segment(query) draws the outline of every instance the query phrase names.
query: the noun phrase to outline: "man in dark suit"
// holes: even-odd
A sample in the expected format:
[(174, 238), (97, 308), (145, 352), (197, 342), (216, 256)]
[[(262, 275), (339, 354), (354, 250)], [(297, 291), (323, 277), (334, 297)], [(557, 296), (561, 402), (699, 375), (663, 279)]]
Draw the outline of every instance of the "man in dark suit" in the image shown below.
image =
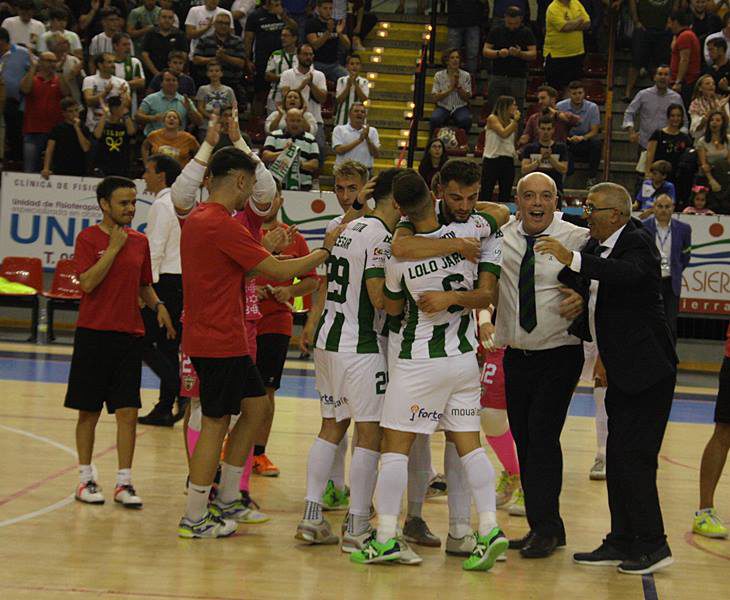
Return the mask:
[(626, 189), (616, 184), (602, 183), (591, 188), (585, 208), (592, 238), (581, 252), (571, 252), (554, 238), (542, 238), (535, 246), (536, 253), (551, 254), (572, 272), (590, 280), (588, 326), (605, 366), (608, 382), (606, 408), (608, 415), (607, 476), (611, 529), (601, 546), (592, 552), (574, 554), (574, 559), (578, 564), (617, 565), (621, 573), (640, 574), (651, 573), (672, 563), (671, 551), (666, 541), (656, 483), (657, 459), (669, 415), (676, 378), (676, 354), (662, 304), (661, 266), (660, 256), (653, 239), (639, 222), (631, 219), (631, 198)]
[(654, 216), (642, 221), (647, 232), (654, 237), (657, 248), (660, 254), (662, 277), (662, 293), (667, 321), (676, 345), (677, 333), (677, 321), (682, 281), (682, 272), (688, 266), (690, 259), (689, 249), (691, 245), (691, 227), (687, 224), (671, 218), (674, 211), (674, 203), (669, 195), (660, 195), (654, 205)]

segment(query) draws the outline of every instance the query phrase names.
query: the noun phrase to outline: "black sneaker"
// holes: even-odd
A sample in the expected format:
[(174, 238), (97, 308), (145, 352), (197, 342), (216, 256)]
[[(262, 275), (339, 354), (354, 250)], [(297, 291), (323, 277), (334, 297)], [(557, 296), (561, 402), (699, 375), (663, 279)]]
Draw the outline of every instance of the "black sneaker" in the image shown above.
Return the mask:
[(623, 562), (629, 560), (629, 556), (616, 548), (604, 542), (600, 547), (591, 552), (576, 553), (572, 556), (575, 563), (583, 565), (602, 566), (618, 566)]
[(168, 427), (172, 427), (175, 421), (171, 411), (171, 409), (162, 407), (159, 403), (146, 415), (138, 418), (138, 423), (145, 425)]
[(631, 574), (640, 575), (649, 574), (669, 566), (673, 563), (673, 558), (669, 546), (665, 543), (662, 547), (652, 553), (640, 555), (638, 558), (625, 560), (618, 567), (618, 571), (625, 574)]

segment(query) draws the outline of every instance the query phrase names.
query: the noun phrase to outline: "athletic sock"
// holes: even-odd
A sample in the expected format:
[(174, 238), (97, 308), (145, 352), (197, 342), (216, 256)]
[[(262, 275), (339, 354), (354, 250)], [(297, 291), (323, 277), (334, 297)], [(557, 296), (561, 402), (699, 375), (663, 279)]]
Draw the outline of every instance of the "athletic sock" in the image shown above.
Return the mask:
[(207, 512), (208, 501), (210, 492), (212, 486), (203, 486), (194, 484), (190, 482), (188, 487), (188, 491), (185, 516), (190, 520), (194, 522), (198, 522), (204, 517)]
[(259, 456), (265, 454), (265, 445), (254, 445), (253, 454), (255, 456)]
[(253, 449), (249, 454), (245, 463), (243, 472), (239, 481), (239, 490), (242, 491), (248, 492), (250, 488), (250, 479), (252, 471), (253, 465)]
[(116, 486), (131, 485), (131, 468), (126, 468), (124, 469), (119, 469), (117, 474)]
[(194, 451), (200, 437), (200, 431), (193, 429), (188, 425), (187, 432), (187, 437), (189, 457), (193, 455)]
[(220, 483), (218, 489), (218, 497), (222, 504), (230, 504), (239, 498), (239, 492), (238, 485), (244, 470), (244, 466), (234, 466), (224, 461), (222, 463)]
[(597, 446), (596, 457), (597, 458), (605, 461), (606, 446), (608, 433), (608, 418), (605, 406), (606, 387), (601, 387), (595, 386), (593, 393), (596, 409), (596, 414), (595, 421)]
[(80, 464), (78, 468), (79, 476), (80, 483), (84, 484), (89, 482), (93, 480), (93, 469), (91, 465), (82, 465)]
[(460, 458), (474, 498), (479, 519), (478, 531), (480, 535), (486, 535), (492, 529), (497, 526), (496, 517), (495, 476), (494, 470), (488, 458), (484, 449), (480, 447)]
[[(328, 481), (337, 450), (338, 446), (332, 443), (317, 437), (309, 451), (307, 466), (307, 487), (306, 500), (319, 506)], [(321, 509), (319, 509), (319, 519), (314, 520), (321, 520)]]
[(487, 441), (494, 451), (505, 470), (510, 475), (519, 475), (519, 464), (513, 437), (509, 428), (506, 432), (499, 436), (486, 436)]
[(408, 510), (407, 517), (422, 517), (422, 509), (431, 475), (431, 461), (430, 436), (423, 434), (418, 434), (416, 436), (409, 455), (408, 468), (408, 483), (407, 490)]
[(330, 470), (329, 478), (338, 489), (343, 489), (345, 486), (345, 462), (348, 446), (348, 436), (346, 432), (345, 434), (340, 442), (337, 446), (336, 453), (332, 466)]
[(448, 493), (447, 499), (449, 512), (449, 534), (454, 538), (459, 539), (472, 534), (471, 521), (471, 493), (469, 489), (465, 471), (454, 444), (450, 442), (445, 443), (444, 462)]
[(350, 518), (348, 522), (348, 533), (358, 535), (367, 530), (371, 504), (378, 475), (378, 462), (380, 458), (380, 453), (372, 450), (356, 447), (353, 454), (350, 471), (351, 490), (350, 495)]
[(397, 453), (383, 453), (381, 457), (381, 464), (376, 486), (376, 504), (378, 516), (377, 541), (383, 543), (396, 536), (397, 523), (403, 495), (407, 485), (408, 469), (408, 456)]

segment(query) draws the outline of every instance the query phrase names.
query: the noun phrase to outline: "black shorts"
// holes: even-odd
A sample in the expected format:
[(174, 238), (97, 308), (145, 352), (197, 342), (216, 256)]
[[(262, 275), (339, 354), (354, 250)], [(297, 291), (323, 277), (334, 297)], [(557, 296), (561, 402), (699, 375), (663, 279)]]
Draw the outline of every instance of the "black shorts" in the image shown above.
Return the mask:
[(140, 396), (143, 337), (127, 333), (77, 328), (66, 396), (64, 407), (91, 412), (100, 412), (105, 404), (109, 413), (113, 414), (118, 408), (141, 408)]
[(227, 415), (237, 415), (240, 411), (241, 402), (244, 398), (265, 396), (265, 390), (258, 370), (249, 356), (217, 358), (205, 357), (190, 357), (198, 376), (200, 384), (200, 399), (202, 414), (211, 418), (220, 418)]
[(257, 337), (257, 356), (256, 363), (266, 388), (279, 389), (284, 366), (286, 361), (289, 344), (290, 336), (279, 334), (262, 334)]
[(719, 377), (719, 388), (716, 402), (715, 415), (715, 422), (718, 423), (730, 424), (730, 357), (725, 356), (723, 361)]
[(651, 70), (662, 64), (668, 64), (670, 58), (672, 35), (668, 30), (645, 30), (635, 29), (632, 40), (632, 62), (635, 67)]

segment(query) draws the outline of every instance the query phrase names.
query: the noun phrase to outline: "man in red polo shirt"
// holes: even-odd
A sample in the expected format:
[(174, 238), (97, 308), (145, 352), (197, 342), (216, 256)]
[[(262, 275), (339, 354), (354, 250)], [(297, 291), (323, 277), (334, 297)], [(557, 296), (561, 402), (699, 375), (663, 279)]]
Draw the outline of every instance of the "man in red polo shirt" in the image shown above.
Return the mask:
[(174, 337), (176, 333), (167, 310), (153, 289), (149, 245), (145, 236), (129, 227), (135, 214), (136, 187), (133, 181), (119, 177), (107, 177), (97, 186), (97, 198), (104, 218), (101, 223), (83, 230), (76, 239), (74, 259), (83, 295), (81, 299), (65, 405), (79, 411), (76, 433), (80, 481), (75, 496), (81, 503), (104, 504), (104, 498), (96, 481), (91, 463), (95, 428), (104, 405), (117, 420), (117, 449), (119, 465), (114, 500), (129, 508), (141, 508), (142, 502), (131, 483), (131, 468), (134, 451), (137, 414), (140, 407), (141, 366), (144, 329), (138, 298), (157, 313), (157, 324), (166, 328), (168, 337)]
[(671, 45), (671, 59), (670, 66), (672, 85), (673, 89), (681, 95), (686, 108), (688, 107), (692, 96), (694, 85), (701, 72), (701, 50), (698, 37), (691, 28), (692, 23), (691, 13), (687, 11), (675, 10), (670, 15), (668, 22), (668, 27), (674, 35)]
[[(287, 280), (307, 273), (326, 260), (339, 231), (327, 236), (323, 247), (302, 258), (281, 261), (269, 254), (231, 214), (244, 208), (254, 189), (257, 162), (242, 150), (228, 146), (215, 153), (209, 163), (209, 200), (196, 207), (186, 220), (181, 237), (181, 255), (185, 322), (182, 349), (191, 359), (199, 378), (202, 419), (200, 436), (190, 461), (190, 483), (188, 489), (186, 512), (179, 524), (178, 535), (185, 538), (218, 537), (229, 535), (235, 531), (239, 516), (244, 517), (249, 511), (239, 495), (239, 482), (256, 433), (267, 420), (271, 411), (260, 374), (248, 354), (241, 289), (244, 276), (258, 274), (277, 280)], [(217, 497), (208, 509), (208, 499), (231, 416), (240, 413), (241, 417), (230, 431), (223, 461)]]
[(32, 60), (31, 67), (21, 81), (20, 90), (25, 96), (25, 106), (23, 122), (23, 140), (24, 168), (25, 172), (40, 172), (42, 165), (41, 156), (46, 147), (50, 131), (64, 119), (60, 103), (62, 98), (72, 94), (65, 78), (56, 74), (57, 57), (51, 52), (43, 52), (37, 61)]

